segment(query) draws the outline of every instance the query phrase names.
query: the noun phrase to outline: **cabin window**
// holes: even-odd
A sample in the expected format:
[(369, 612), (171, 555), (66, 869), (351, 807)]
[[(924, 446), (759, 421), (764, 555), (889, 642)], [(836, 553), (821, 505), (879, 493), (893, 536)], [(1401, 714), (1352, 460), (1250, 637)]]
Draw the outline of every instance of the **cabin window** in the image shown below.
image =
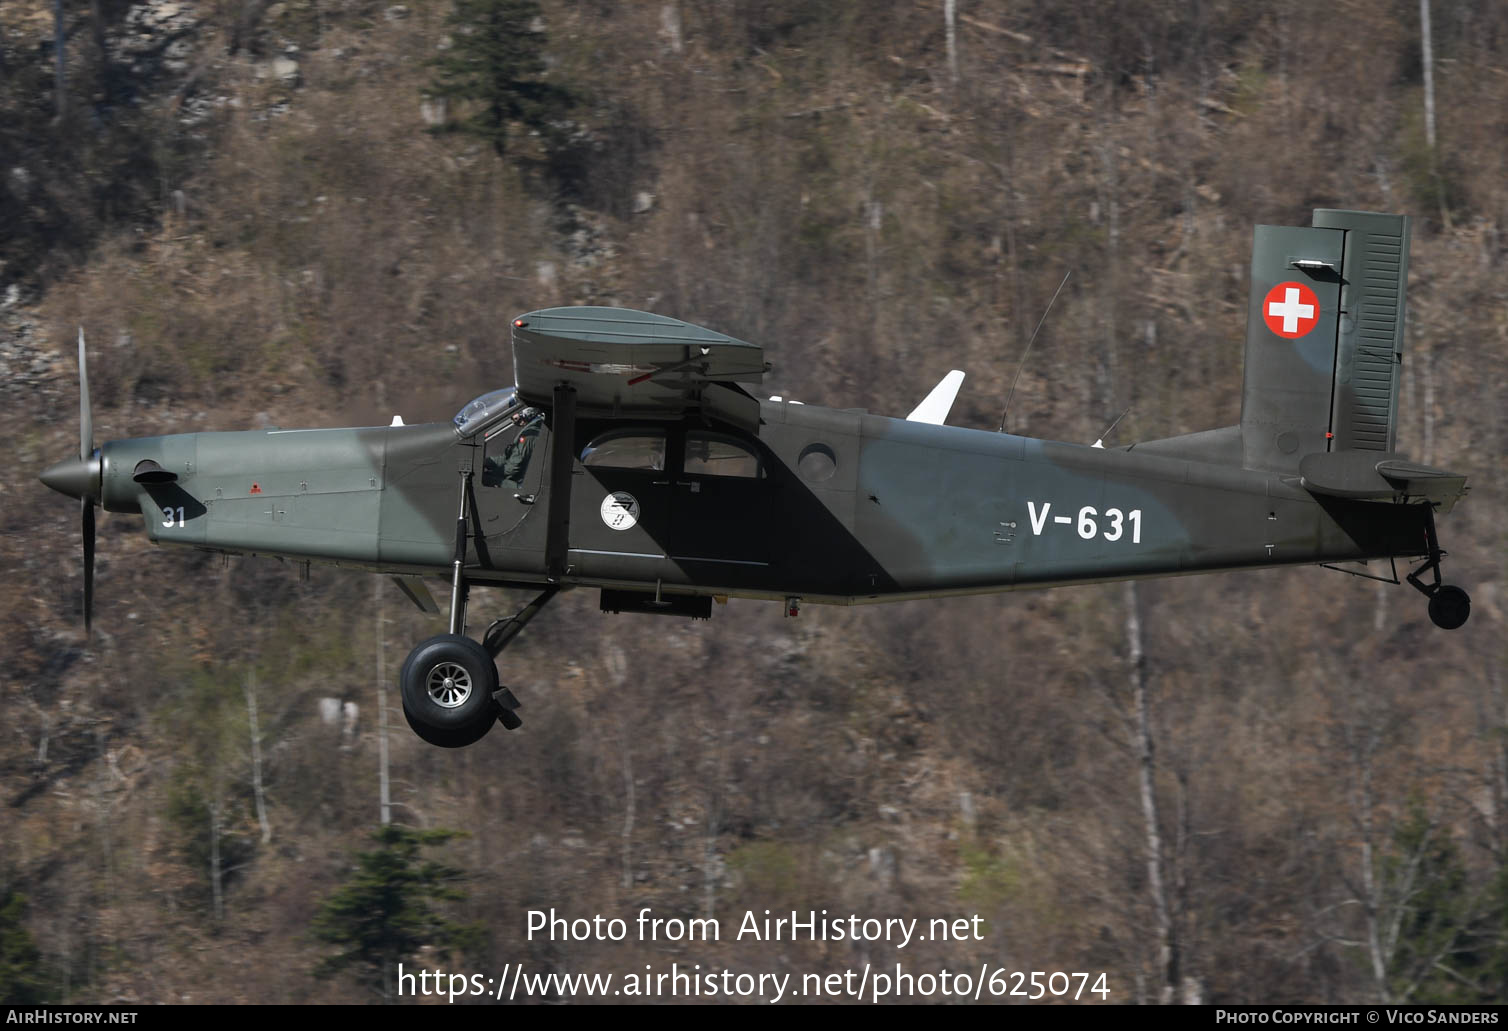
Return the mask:
[(802, 477), (811, 482), (823, 482), (832, 478), (837, 469), (837, 458), (833, 449), (824, 443), (813, 443), (805, 448), (800, 454), (798, 461), (798, 469)]
[(666, 437), (662, 431), (618, 431), (595, 438), (581, 453), (581, 460), (586, 467), (642, 469), (660, 471), (665, 469)]
[(761, 474), (761, 465), (758, 457), (746, 447), (732, 438), (704, 432), (695, 431), (687, 434), (684, 472), (688, 474), (752, 478), (759, 478)]

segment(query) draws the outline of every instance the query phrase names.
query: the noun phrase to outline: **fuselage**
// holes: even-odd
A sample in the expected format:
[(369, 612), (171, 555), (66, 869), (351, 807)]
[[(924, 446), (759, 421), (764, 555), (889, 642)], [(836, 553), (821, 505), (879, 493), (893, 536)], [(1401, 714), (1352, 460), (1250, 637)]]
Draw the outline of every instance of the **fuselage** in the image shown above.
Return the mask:
[[(1110, 450), (779, 401), (760, 402), (758, 433), (695, 412), (674, 420), (577, 419), (568, 488), (551, 499), (550, 456), (559, 443), (548, 425), (501, 470), (518, 431), (462, 441), (451, 424), (313, 430), (201, 433), (112, 441), (101, 450), (101, 497), (110, 511), (140, 511), (153, 541), (234, 554), (274, 555), (396, 573), (449, 576), (463, 496), (469, 530), (464, 573), (472, 582), (524, 585), (552, 582), (546, 559), (548, 511), (561, 500), (569, 506), (568, 552), (561, 585), (847, 603), (987, 592), (1127, 578), (1422, 554), (1424, 541), (1422, 506), (1320, 499), (1279, 474), (1122, 450)], [(174, 482), (138, 483), (132, 472), (149, 459), (177, 477)]]

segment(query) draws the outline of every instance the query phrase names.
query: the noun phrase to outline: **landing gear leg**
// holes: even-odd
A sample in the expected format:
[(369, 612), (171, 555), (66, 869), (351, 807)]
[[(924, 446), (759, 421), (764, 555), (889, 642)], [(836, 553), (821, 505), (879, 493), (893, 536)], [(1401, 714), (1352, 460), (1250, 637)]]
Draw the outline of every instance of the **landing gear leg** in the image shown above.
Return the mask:
[(463, 573), (466, 554), (468, 535), (467, 518), (467, 498), (471, 472), (468, 468), (461, 478), (460, 502), (457, 522), (454, 554), (449, 631), (451, 635), (464, 635), (466, 610), (470, 585)]
[(482, 738), (497, 721), (510, 731), (523, 725), (516, 712), (521, 703), (507, 687), (499, 685), (495, 659), (562, 588), (552, 584), (515, 615), (491, 623), (479, 644), (465, 635), (467, 607), (471, 583), (464, 573), (469, 536), (467, 506), (471, 472), (462, 473), (453, 562), (449, 633), (426, 640), (411, 652), (400, 674), (404, 715), (416, 734), (429, 743), (447, 747), (464, 747)]
[[(1466, 591), (1457, 586), (1441, 583), (1440, 563), (1447, 554), (1440, 548), (1434, 519), (1434, 506), (1426, 504), (1425, 528), (1427, 549), (1427, 561), (1405, 579), (1429, 598), (1428, 609), (1431, 620), (1441, 629), (1454, 630), (1465, 624), (1470, 615), (1470, 598)], [(1421, 574), (1432, 573), (1433, 583), (1426, 583), (1421, 580)]]
[(423, 641), (408, 655), (399, 676), (404, 715), (412, 730), (426, 742), (443, 747), (462, 747), (475, 743), (490, 730), (498, 713), (494, 699), (498, 689), (497, 673), (492, 654), (464, 634), (470, 582), (463, 573), (468, 542), (467, 501), (471, 471), (462, 472), (453, 564), (449, 633)]

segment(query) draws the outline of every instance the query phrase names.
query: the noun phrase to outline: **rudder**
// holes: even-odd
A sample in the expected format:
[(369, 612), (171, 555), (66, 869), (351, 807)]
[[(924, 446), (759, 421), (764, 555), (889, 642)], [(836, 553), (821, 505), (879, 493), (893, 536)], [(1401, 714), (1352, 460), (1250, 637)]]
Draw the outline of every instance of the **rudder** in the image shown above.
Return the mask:
[(1408, 216), (1322, 209), (1314, 211), (1314, 226), (1346, 231), (1341, 302), (1342, 315), (1337, 345), (1334, 399), (1331, 412), (1332, 450), (1353, 449), (1393, 453), (1395, 448), (1398, 399), (1406, 315), (1406, 297), (1410, 242)]

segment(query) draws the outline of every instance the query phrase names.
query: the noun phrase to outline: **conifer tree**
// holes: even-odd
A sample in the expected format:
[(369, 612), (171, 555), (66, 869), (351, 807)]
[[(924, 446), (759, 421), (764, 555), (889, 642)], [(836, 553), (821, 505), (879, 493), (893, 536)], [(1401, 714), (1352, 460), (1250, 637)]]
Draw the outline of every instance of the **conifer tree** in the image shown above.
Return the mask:
[(26, 898), (11, 889), (0, 893), (0, 1003), (11, 1005), (23, 1005), (39, 1003), (44, 999), (44, 988), (39, 951), (30, 933), (22, 921), (26, 907)]
[(457, 0), (456, 9), (448, 20), (453, 41), (449, 49), (431, 62), (436, 74), (425, 93), (461, 107), (461, 115), (439, 127), (439, 131), (468, 133), (486, 140), (500, 157), (506, 153), (510, 129), (516, 125), (548, 137), (557, 132), (559, 121), (574, 103), (570, 91), (543, 79), (546, 69), (543, 53), (547, 35), (538, 28), (540, 11), (537, 0)]
[(379, 848), (356, 854), (357, 869), (348, 883), (324, 901), (313, 923), (314, 938), (341, 947), (339, 952), (321, 962), (314, 971), (316, 976), (328, 976), (356, 965), (361, 982), (380, 992), (386, 1002), (392, 999), (397, 964), (428, 945), (445, 954), (474, 951), (481, 939), (481, 925), (453, 923), (430, 906), (433, 901), (462, 901), (467, 894), (456, 885), (467, 876), (461, 869), (421, 857), (421, 850), (461, 836), (460, 832), (442, 829), (422, 831), (391, 824), (382, 827), (371, 835)]

